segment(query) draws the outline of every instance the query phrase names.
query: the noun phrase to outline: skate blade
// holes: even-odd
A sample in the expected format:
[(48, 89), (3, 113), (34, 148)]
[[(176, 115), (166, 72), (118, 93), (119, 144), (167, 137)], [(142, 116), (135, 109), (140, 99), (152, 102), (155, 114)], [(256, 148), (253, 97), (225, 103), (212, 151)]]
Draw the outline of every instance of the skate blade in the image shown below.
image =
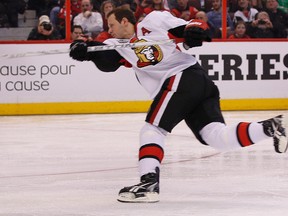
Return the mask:
[(117, 201), (118, 200), (119, 202), (130, 203), (152, 203), (159, 202), (159, 194), (155, 192), (144, 193), (146, 194), (140, 197), (134, 197), (136, 196), (132, 193), (127, 192), (129, 193), (125, 193), (119, 194)]

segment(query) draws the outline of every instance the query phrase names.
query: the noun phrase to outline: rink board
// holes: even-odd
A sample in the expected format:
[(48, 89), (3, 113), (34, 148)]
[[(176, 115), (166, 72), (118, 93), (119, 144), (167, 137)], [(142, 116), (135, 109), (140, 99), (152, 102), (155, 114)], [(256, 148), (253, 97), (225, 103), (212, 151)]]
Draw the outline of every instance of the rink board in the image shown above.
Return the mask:
[[(14, 58), (1, 58), (0, 69), (0, 115), (52, 114), (97, 113), (144, 112), (149, 108), (151, 101), (147, 94), (138, 83), (132, 70), (121, 66), (115, 73), (104, 73), (98, 70), (92, 62), (80, 62), (72, 60), (68, 54), (42, 55), (30, 57)], [(288, 87), (287, 83), (288, 77), (288, 46), (286, 41), (278, 42), (221, 42), (205, 43), (202, 47), (184, 51), (196, 57), (201, 65), (206, 69), (208, 74), (219, 87), (221, 96), (221, 105), (223, 110), (263, 110), (288, 109)], [(11, 55), (19, 53), (68, 49), (69, 44), (0, 44), (0, 53)]]
[[(151, 101), (120, 101), (116, 102), (86, 102), (48, 103), (6, 104), (0, 104), (1, 115), (29, 115), (52, 114), (78, 114), (101, 113), (131, 113), (146, 112), (149, 108)], [(221, 106), (222, 110), (228, 111), (241, 110), (288, 110), (288, 99), (240, 99), (230, 100), (226, 100), (221, 100)]]

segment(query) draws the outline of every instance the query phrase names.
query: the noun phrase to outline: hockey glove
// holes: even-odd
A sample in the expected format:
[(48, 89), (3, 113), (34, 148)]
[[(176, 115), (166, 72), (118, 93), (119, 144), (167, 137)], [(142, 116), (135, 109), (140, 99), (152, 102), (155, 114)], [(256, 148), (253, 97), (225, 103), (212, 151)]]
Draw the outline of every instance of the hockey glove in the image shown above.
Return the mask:
[(184, 40), (184, 41), (183, 45), (185, 49), (188, 49), (193, 47), (202, 46), (202, 42), (205, 41), (211, 42), (211, 39), (209, 35), (209, 27), (207, 23), (201, 20), (194, 19), (189, 23), (186, 26), (183, 34)]
[(88, 60), (87, 51), (87, 43), (81, 40), (75, 40), (70, 46), (70, 54), (69, 52), (70, 57), (74, 59), (79, 61), (83, 61)]

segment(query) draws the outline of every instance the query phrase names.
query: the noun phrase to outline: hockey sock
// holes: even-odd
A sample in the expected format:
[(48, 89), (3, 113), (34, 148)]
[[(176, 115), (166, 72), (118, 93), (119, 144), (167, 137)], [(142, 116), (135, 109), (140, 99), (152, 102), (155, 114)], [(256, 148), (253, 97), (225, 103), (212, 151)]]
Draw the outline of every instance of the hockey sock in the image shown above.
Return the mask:
[(160, 167), (161, 162), (164, 156), (164, 139), (167, 132), (159, 128), (148, 123), (147, 122), (141, 130), (140, 135), (139, 163), (139, 172), (141, 177), (145, 174), (150, 173), (154, 173), (156, 167)]
[(268, 136), (264, 133), (262, 124), (255, 122), (249, 123), (251, 122), (241, 122), (235, 125), (227, 126), (223, 123), (213, 122), (204, 127), (200, 132), (201, 137), (207, 144), (216, 149), (222, 151), (227, 151), (249, 146), (268, 138)]

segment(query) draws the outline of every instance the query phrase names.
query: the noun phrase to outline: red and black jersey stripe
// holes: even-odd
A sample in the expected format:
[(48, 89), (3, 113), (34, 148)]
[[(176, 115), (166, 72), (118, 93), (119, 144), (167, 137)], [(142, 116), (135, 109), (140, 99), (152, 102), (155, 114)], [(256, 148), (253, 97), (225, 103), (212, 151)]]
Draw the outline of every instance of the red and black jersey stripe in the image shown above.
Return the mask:
[[(149, 124), (153, 124), (153, 123), (157, 115), (159, 115), (159, 111), (164, 102), (167, 98), (167, 94), (172, 90), (172, 86), (173, 86), (175, 80), (175, 76), (173, 76), (168, 79), (167, 79), (166, 83), (168, 81), (166, 89), (164, 90), (161, 96), (161, 97), (156, 105), (153, 109), (153, 111), (147, 118), (147, 122), (151, 123)], [(164, 113), (160, 113), (161, 116)]]
[(164, 156), (164, 151), (162, 147), (156, 144), (152, 143), (151, 144), (147, 144), (142, 146), (139, 150), (139, 162), (141, 159), (148, 158), (153, 158), (157, 160), (161, 163), (162, 160)]
[(239, 144), (243, 147), (249, 146), (253, 144), (254, 144), (250, 137), (249, 132), (249, 127), (251, 123), (243, 122), (242, 122), (238, 124), (236, 134), (237, 132), (237, 137)]

